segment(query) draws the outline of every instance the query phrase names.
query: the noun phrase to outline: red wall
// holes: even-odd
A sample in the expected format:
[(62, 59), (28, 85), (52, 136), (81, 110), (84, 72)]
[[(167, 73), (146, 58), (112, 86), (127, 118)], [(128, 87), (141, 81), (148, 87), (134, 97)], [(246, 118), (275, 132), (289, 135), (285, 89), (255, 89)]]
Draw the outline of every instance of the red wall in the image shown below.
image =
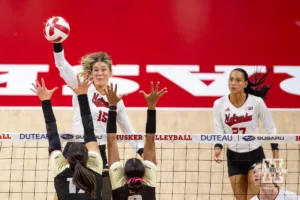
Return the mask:
[[(137, 74), (128, 76), (116, 76), (136, 82), (137, 87), (133, 90), (140, 89), (148, 90), (150, 81), (160, 81), (162, 85), (168, 87), (169, 94), (160, 101), (159, 106), (164, 107), (212, 107), (213, 101), (220, 96), (227, 94), (227, 74), (223, 72), (229, 70), (236, 65), (240, 65), (252, 71), (256, 65), (263, 69), (271, 68), (271, 74), (267, 81), (273, 87), (266, 102), (270, 108), (300, 108), (300, 27), (296, 24), (300, 17), (300, 1), (292, 0), (253, 0), (249, 1), (233, 0), (198, 0), (130, 1), (118, 0), (104, 1), (100, 0), (78, 1), (65, 1), (52, 0), (34, 1), (24, 0), (10, 1), (0, 1), (0, 106), (40, 106), (38, 99), (30, 93), (26, 79), (33, 77), (35, 73), (26, 74), (28, 67), (38, 67), (34, 64), (44, 65), (44, 71), (37, 74), (39, 78), (44, 77), (48, 83), (49, 87), (60, 86), (64, 83), (54, 65), (52, 51), (52, 45), (46, 41), (43, 35), (43, 23), (50, 17), (55, 15), (64, 17), (70, 24), (71, 28), (70, 36), (64, 43), (67, 59), (73, 65), (78, 65), (81, 56), (87, 53), (97, 51), (105, 51), (109, 53), (115, 65), (128, 64), (136, 65)], [(133, 92), (128, 87), (122, 90), (133, 93), (124, 98), (126, 106), (132, 107), (146, 106), (138, 92)], [(71, 106), (71, 96), (63, 95), (62, 86), (52, 100), (55, 106)], [(148, 65), (155, 65), (159, 71), (167, 69), (165, 75), (155, 72), (155, 68)], [(19, 72), (19, 78), (15, 73)]]

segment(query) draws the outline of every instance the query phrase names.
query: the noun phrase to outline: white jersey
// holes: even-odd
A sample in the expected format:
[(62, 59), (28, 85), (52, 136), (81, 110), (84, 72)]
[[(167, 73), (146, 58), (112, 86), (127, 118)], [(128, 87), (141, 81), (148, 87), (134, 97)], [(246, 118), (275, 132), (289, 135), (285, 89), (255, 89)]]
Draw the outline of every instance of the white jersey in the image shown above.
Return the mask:
[[(214, 126), (216, 134), (259, 134), (259, 118), (262, 122), (266, 133), (271, 134), (276, 134), (276, 128), (271, 115), (264, 102), (262, 98), (249, 94), (245, 102), (241, 107), (237, 108), (231, 104), (230, 100), (228, 95), (220, 98), (215, 101), (213, 109), (214, 111)], [(251, 143), (247, 144), (228, 144), (228, 148), (233, 151), (241, 153), (244, 152), (248, 152), (256, 149), (262, 144), (258, 143)]]
[[(107, 97), (100, 94), (95, 87), (92, 83), (88, 90), (88, 99), (94, 126), (95, 134), (103, 134), (99, 141), (101, 145), (107, 143), (106, 131), (106, 127), (108, 116), (109, 105), (107, 101)], [(57, 53), (54, 52), (55, 64), (60, 71), (60, 75), (65, 81), (69, 85), (75, 87), (77, 86), (77, 80), (76, 73), (74, 69), (66, 60), (64, 56), (64, 51)], [(117, 122), (123, 133), (130, 134), (134, 134), (135, 132), (130, 123), (127, 115), (125, 110), (125, 106), (122, 100), (117, 104)], [(73, 134), (83, 134), (83, 128), (78, 100), (77, 95), (73, 92), (72, 104), (74, 111), (74, 117), (72, 129)], [(144, 147), (143, 143), (134, 141), (129, 141), (130, 145), (137, 150)]]
[[(272, 200), (300, 200), (300, 196), (299, 196), (292, 192), (285, 190), (280, 189), (279, 193), (278, 194), (274, 199), (269, 199)], [(250, 199), (251, 200), (259, 200), (258, 196), (256, 196)]]

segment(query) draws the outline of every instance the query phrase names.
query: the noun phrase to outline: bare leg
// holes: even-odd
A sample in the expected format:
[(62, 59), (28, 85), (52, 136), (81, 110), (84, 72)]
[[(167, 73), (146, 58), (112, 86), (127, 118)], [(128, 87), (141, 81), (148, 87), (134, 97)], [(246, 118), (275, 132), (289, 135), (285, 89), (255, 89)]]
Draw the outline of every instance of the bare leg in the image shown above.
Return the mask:
[(235, 175), (230, 177), (230, 180), (234, 195), (236, 199), (237, 200), (247, 200), (247, 191), (248, 183), (247, 176), (245, 175)]

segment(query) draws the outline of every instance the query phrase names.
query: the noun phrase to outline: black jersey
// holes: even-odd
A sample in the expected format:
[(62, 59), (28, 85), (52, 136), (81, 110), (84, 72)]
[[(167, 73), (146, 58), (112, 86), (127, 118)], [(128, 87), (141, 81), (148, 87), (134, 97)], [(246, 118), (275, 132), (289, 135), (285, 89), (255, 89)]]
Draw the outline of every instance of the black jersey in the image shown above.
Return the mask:
[(92, 170), (89, 170), (95, 175), (97, 182), (97, 190), (96, 195), (97, 193), (97, 199), (93, 199), (90, 195), (81, 189), (76, 188), (76, 187), (72, 182), (73, 173), (74, 173), (70, 168), (66, 168), (65, 170), (55, 177), (54, 182), (54, 184), (58, 197), (59, 200), (100, 200), (102, 189), (102, 176)]
[[(112, 186), (112, 190), (113, 200), (127, 200), (129, 192), (126, 183), (127, 178), (125, 177), (123, 168), (120, 162), (116, 162), (111, 165), (109, 170), (110, 178)], [(141, 193), (141, 195), (137, 195), (136, 194), (134, 198), (131, 199), (140, 200), (142, 196), (142, 200), (154, 200), (157, 198), (155, 197), (156, 191), (155, 192), (156, 184), (156, 173), (157, 169), (156, 165), (152, 162), (148, 161), (144, 161), (145, 170), (145, 174), (143, 178), (144, 180), (144, 184), (143, 189)]]
[[(132, 198), (132, 200), (154, 200), (156, 199), (155, 194), (156, 194), (155, 189), (155, 187), (152, 187), (144, 185), (142, 190), (141, 195), (137, 195), (131, 196)], [(123, 186), (123, 187), (116, 189), (112, 191), (113, 200), (128, 200), (128, 190), (127, 186)]]
[(58, 200), (100, 200), (101, 195), (102, 191), (102, 170), (103, 168), (102, 163), (102, 159), (99, 153), (93, 152), (89, 152), (89, 159), (87, 163), (87, 168), (95, 175), (97, 188), (96, 193), (98, 198), (93, 199), (90, 195), (81, 189), (78, 188), (74, 185), (72, 180), (74, 172), (70, 169), (68, 164), (66, 160), (61, 151), (58, 151), (52, 154), (50, 161), (51, 167), (52, 172), (54, 176), (54, 184), (58, 198)]

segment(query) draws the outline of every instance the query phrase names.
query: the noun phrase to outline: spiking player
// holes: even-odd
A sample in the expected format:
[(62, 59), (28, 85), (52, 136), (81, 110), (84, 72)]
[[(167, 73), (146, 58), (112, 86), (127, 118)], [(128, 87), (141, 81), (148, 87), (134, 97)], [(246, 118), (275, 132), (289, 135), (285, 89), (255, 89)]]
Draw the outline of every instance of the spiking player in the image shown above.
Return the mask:
[[(109, 79), (112, 75), (112, 61), (109, 55), (104, 52), (99, 52), (86, 55), (81, 60), (81, 65), (83, 66), (83, 70), (79, 75), (87, 76), (93, 80), (93, 84), (90, 86), (87, 94), (90, 106), (96, 134), (106, 133), (106, 126), (108, 114), (108, 103), (104, 91), (108, 84)], [(76, 74), (74, 70), (65, 58), (62, 43), (56, 43), (54, 46), (54, 53), (55, 63), (60, 72), (60, 75), (68, 85), (75, 87), (77, 83)], [(99, 146), (104, 165), (103, 180), (103, 200), (111, 200), (111, 186), (108, 175), (108, 166), (106, 152), (106, 135), (103, 135)], [(117, 121), (122, 131), (127, 134), (134, 134), (135, 132), (130, 123), (125, 110), (125, 106), (122, 100), (118, 104)], [(72, 132), (73, 134), (82, 133), (83, 129), (82, 123), (80, 117), (80, 111), (77, 96), (74, 92), (72, 101), (74, 112), (74, 116)], [(142, 157), (143, 151), (143, 144), (140, 142), (130, 141), (131, 146), (136, 149), (138, 154)], [(63, 152), (66, 157), (70, 143), (67, 143)]]
[(91, 83), (87, 80), (78, 83), (76, 88), (72, 88), (74, 92), (78, 95), (78, 99), (80, 110), (81, 119), (83, 124), (84, 142), (86, 144), (78, 143), (72, 143), (69, 147), (68, 157), (64, 157), (61, 150), (61, 144), (58, 133), (55, 116), (52, 109), (51, 100), (52, 95), (57, 88), (50, 90), (48, 90), (42, 78), (42, 86), (37, 80), (32, 91), (36, 93), (41, 101), (47, 130), (47, 134), (49, 142), (49, 150), (50, 164), (54, 179), (54, 186), (59, 200), (101, 200), (102, 184), (102, 173), (103, 165), (99, 147), (95, 136), (93, 123), (89, 106), (87, 94), (88, 88)]
[(106, 93), (110, 107), (107, 126), (107, 142), (110, 177), (112, 185), (113, 200), (151, 200), (155, 200), (156, 174), (156, 155), (155, 144), (156, 122), (156, 104), (160, 97), (164, 95), (167, 91), (166, 88), (159, 91), (159, 82), (154, 89), (153, 83), (151, 83), (151, 90), (149, 94), (141, 91), (148, 104), (146, 128), (146, 137), (144, 151), (144, 162), (134, 158), (128, 159), (123, 168), (120, 162), (118, 147), (116, 139), (117, 128), (116, 124), (117, 108), (117, 103), (122, 99), (116, 95), (117, 87), (113, 88), (113, 86), (107, 89)]
[[(259, 133), (259, 118), (262, 122), (266, 133), (271, 134), (276, 134), (276, 128), (271, 115), (264, 102), (267, 93), (270, 88), (266, 85), (262, 86), (268, 75), (268, 73), (261, 77), (257, 73), (255, 76), (255, 82), (253, 83), (249, 81), (247, 72), (244, 69), (236, 68), (230, 74), (228, 83), (230, 92), (230, 95), (222, 97), (214, 102), (214, 125), (216, 134), (255, 134)], [(253, 164), (260, 162), (265, 158), (263, 149), (259, 143), (254, 143), (250, 144), (228, 144), (227, 157), (228, 173), (234, 194), (237, 200), (244, 200), (249, 199), (258, 193), (258, 187), (254, 185), (252, 178), (253, 170)], [(224, 145), (216, 144), (214, 150), (215, 159), (217, 163), (221, 162), (220, 156)], [(271, 144), (273, 152), (273, 158), (278, 158), (278, 144)], [(253, 87), (258, 87), (260, 88), (253, 89)]]

